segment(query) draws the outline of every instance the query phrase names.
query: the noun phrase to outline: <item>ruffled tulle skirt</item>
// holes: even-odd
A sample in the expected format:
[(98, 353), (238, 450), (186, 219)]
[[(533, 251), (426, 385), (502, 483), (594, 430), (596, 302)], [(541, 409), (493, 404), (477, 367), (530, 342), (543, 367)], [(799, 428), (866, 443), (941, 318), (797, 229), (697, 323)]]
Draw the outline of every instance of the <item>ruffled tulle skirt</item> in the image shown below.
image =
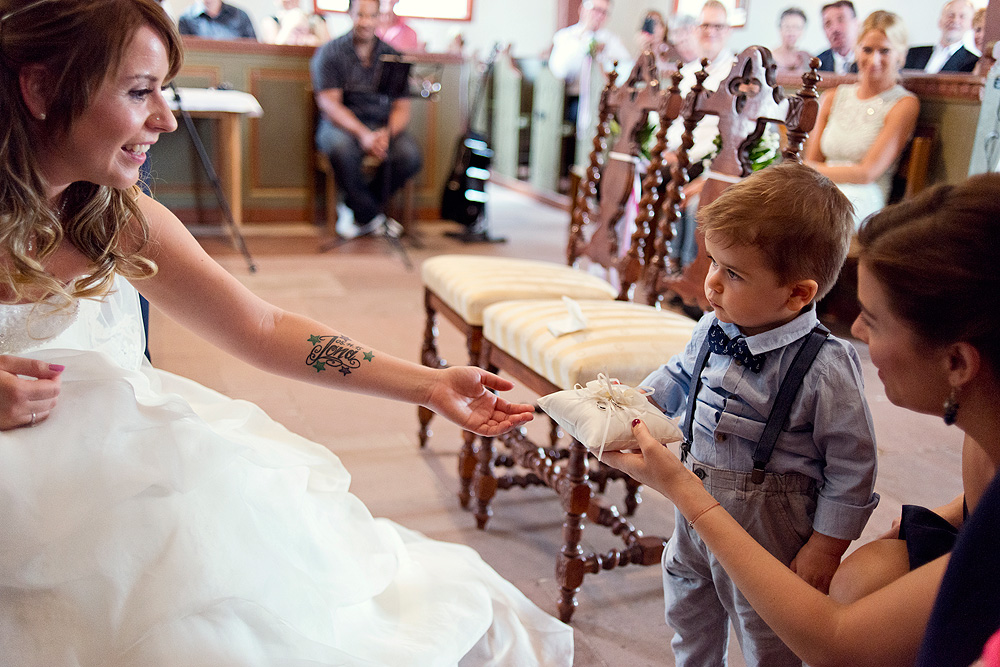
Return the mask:
[(57, 667), (63, 665), (240, 665), (570, 665), (573, 651), (571, 629), (540, 610), (467, 547), (430, 540), (385, 519), (375, 519), (348, 489), (350, 477), (336, 455), (290, 432), (248, 402), (232, 400), (188, 380), (148, 368), (126, 371), (100, 352), (44, 350), (30, 356), (66, 365), (59, 405), (42, 424), (0, 434), (0, 665)]

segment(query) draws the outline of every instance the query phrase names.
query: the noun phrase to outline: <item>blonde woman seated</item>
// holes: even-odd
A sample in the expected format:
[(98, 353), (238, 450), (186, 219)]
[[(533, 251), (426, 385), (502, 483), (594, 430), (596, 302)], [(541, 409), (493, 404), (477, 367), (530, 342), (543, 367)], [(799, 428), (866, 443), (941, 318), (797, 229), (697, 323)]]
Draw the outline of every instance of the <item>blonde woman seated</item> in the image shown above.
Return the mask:
[(899, 84), (899, 71), (904, 62), (907, 49), (907, 33), (901, 18), (892, 12), (875, 11), (865, 19), (855, 50), (858, 68), (857, 83), (842, 84), (822, 95), (818, 120), (806, 146), (805, 162), (833, 180), (854, 204), (857, 223), (885, 206), (900, 156), (913, 135), (919, 111), (918, 99)]

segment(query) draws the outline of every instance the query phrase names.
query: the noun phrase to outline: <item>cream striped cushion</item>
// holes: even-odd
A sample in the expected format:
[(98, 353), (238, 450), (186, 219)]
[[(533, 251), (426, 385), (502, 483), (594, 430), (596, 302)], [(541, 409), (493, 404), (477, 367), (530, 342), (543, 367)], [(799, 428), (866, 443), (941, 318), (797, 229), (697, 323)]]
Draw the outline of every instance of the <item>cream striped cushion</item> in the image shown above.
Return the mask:
[(550, 262), (470, 255), (440, 255), (426, 260), (422, 266), (422, 279), (425, 286), (440, 298), (470, 325), (481, 326), (483, 309), (497, 302), (516, 299), (557, 299), (564, 295), (574, 299), (611, 300), (617, 296), (618, 290), (604, 279), (565, 265)]
[(561, 301), (524, 300), (503, 302), (488, 307), (484, 312), (484, 336), (489, 341), (562, 389), (569, 389), (597, 378), (600, 372), (631, 386), (637, 386), (647, 374), (683, 350), (691, 337), (696, 322), (685, 316), (630, 302), (614, 301), (584, 301), (578, 302), (589, 324), (584, 330), (555, 338), (547, 329), (548, 322), (567, 318), (567, 308)]

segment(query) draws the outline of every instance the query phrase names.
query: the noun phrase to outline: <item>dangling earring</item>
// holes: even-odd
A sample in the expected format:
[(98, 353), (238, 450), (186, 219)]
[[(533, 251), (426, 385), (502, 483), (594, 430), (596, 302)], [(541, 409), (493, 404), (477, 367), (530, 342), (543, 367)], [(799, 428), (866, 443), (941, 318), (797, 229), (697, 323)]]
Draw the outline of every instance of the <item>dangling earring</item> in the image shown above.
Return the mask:
[(958, 409), (960, 407), (957, 401), (958, 391), (958, 387), (952, 387), (951, 392), (948, 398), (944, 403), (943, 408), (944, 411), (943, 416), (944, 423), (947, 425), (952, 425), (956, 422)]

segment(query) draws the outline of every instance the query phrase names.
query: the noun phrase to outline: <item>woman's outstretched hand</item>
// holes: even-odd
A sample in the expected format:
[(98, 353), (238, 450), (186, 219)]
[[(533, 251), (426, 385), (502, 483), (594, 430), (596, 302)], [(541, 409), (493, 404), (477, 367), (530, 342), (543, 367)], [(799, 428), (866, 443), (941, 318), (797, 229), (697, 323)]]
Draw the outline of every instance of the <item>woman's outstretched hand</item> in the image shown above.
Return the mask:
[(432, 387), (426, 407), (456, 423), (464, 429), (484, 436), (497, 436), (531, 420), (534, 412), (533, 406), (526, 404), (513, 404), (499, 397), (491, 390), (504, 391), (513, 389), (513, 383), (485, 370), (470, 366), (446, 368), (438, 374), (436, 383)]
[(0, 355), (0, 431), (33, 426), (45, 420), (56, 404), (61, 385), (60, 380), (63, 367), (38, 360), (4, 355)]
[(701, 485), (700, 479), (684, 466), (670, 449), (652, 437), (642, 420), (636, 420), (633, 424), (632, 428), (639, 450), (605, 452), (601, 461), (624, 472), (637, 481), (652, 488), (671, 499), (673, 494), (682, 484), (695, 483)]

